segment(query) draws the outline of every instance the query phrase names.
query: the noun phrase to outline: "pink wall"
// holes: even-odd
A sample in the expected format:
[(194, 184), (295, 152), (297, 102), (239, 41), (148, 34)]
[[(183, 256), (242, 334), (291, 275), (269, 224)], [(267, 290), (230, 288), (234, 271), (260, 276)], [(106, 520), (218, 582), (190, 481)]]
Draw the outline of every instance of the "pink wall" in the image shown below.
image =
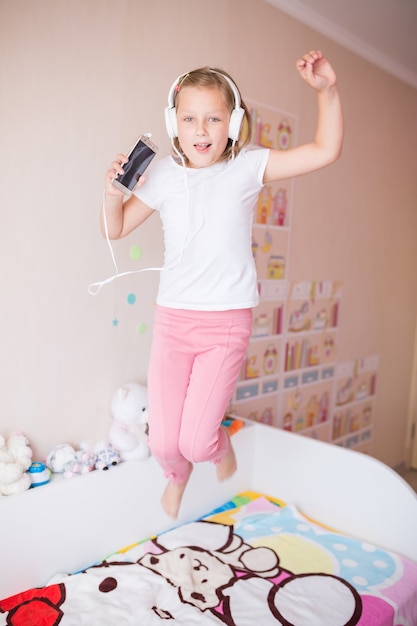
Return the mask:
[[(1, 370), (0, 432), (6, 435), (17, 428), (26, 432), (39, 458), (63, 440), (74, 444), (106, 438), (110, 400), (117, 386), (133, 378), (145, 383), (154, 304), (158, 274), (146, 273), (108, 286), (96, 297), (89, 296), (86, 286), (113, 273), (108, 250), (99, 233), (98, 220), (104, 171), (116, 152), (126, 150), (139, 133), (150, 131), (162, 154), (170, 150), (162, 119), (168, 88), (177, 74), (203, 64), (222, 66), (233, 75), (247, 98), (294, 113), (298, 118), (298, 141), (307, 141), (314, 132), (316, 105), (314, 96), (295, 73), (295, 59), (313, 46), (324, 50), (337, 69), (346, 118), (346, 139), (342, 159), (334, 166), (296, 181), (291, 248), (291, 278), (295, 280), (323, 279), (344, 281), (339, 360), (347, 360), (376, 353), (380, 358), (374, 455), (394, 467), (406, 459), (407, 417), (417, 304), (417, 177), (414, 172), (417, 159), (417, 91), (260, 0), (184, 0), (148, 2), (121, 0), (116, 5), (108, 0), (40, 0), (25, 2), (4, 1), (0, 4), (1, 48), (2, 201), (0, 205), (3, 226), (0, 233), (2, 310), (0, 366)], [(153, 218), (138, 232), (114, 246), (121, 270), (153, 265), (163, 260), (159, 218)], [(142, 246), (142, 260), (133, 262), (128, 254), (133, 244)], [(135, 306), (126, 304), (126, 294), (132, 291), (138, 296)], [(115, 316), (121, 320), (117, 328), (111, 325)]]

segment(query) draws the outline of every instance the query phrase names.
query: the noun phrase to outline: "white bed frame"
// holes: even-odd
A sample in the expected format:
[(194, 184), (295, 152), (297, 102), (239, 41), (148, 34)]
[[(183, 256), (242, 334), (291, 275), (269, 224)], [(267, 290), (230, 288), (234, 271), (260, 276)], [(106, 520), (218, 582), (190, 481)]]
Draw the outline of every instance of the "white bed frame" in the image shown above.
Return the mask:
[[(417, 496), (403, 479), (385, 465), (369, 456), (259, 424), (249, 423), (233, 437), (239, 469), (231, 479), (222, 483), (217, 482), (213, 466), (207, 463), (196, 466), (187, 488), (178, 524), (205, 514), (242, 491), (251, 490), (277, 497), (298, 507), (303, 513), (351, 535), (395, 551), (417, 561)], [(161, 510), (160, 499), (165, 483), (161, 470), (152, 457), (145, 461), (126, 462), (105, 472), (99, 471), (70, 479), (55, 476), (51, 483), (16, 495), (0, 498), (0, 599), (30, 588), (45, 585), (55, 573), (74, 572), (89, 566), (116, 550), (173, 526), (173, 522)]]

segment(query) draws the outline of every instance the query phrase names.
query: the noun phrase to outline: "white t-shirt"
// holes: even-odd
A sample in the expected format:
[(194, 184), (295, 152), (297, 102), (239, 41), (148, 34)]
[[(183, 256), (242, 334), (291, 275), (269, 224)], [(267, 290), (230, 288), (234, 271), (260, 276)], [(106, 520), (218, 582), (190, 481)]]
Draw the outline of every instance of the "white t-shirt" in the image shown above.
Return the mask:
[(166, 307), (197, 310), (224, 310), (255, 307), (258, 302), (258, 294), (256, 272), (252, 251), (252, 228), (254, 207), (257, 200), (270, 150), (261, 148), (241, 151), (234, 160), (217, 163), (207, 168), (185, 168), (169, 156), (156, 162), (147, 173), (145, 184), (133, 193), (146, 204), (159, 212), (163, 224), (165, 248), (164, 268), (161, 274), (157, 303)]

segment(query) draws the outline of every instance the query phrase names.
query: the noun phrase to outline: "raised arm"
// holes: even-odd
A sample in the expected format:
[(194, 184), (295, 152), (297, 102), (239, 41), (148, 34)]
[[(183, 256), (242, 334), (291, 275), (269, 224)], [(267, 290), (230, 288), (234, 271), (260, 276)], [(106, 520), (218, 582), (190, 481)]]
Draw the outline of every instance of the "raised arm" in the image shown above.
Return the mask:
[(264, 183), (307, 173), (331, 164), (340, 156), (343, 142), (343, 119), (342, 108), (336, 82), (336, 75), (331, 65), (320, 51), (310, 51), (297, 61), (296, 66), (298, 71), (307, 84), (317, 91), (318, 105), (318, 116), (317, 127), (314, 141), (286, 151), (276, 150), (271, 150), (264, 176)]
[[(103, 205), (100, 218), (101, 230), (104, 237), (106, 235), (105, 220), (106, 218), (109, 239), (119, 239), (127, 235), (144, 222), (155, 210), (142, 203), (136, 196), (132, 195), (126, 200), (124, 200), (124, 194), (113, 186), (111, 182), (116, 175), (123, 173), (123, 165), (128, 160), (125, 155), (119, 154), (111, 164), (105, 176), (105, 185), (103, 201)], [(139, 186), (145, 183), (145, 177), (141, 177), (138, 184)]]

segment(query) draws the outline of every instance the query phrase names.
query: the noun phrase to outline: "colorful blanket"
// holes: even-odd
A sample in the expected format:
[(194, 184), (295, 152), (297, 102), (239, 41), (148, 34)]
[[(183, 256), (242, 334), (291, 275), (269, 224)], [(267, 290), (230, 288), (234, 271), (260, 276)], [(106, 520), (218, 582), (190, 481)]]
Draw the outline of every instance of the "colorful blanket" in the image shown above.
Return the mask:
[(293, 506), (249, 493), (240, 495), (203, 519), (184, 525), (118, 552), (86, 570), (77, 574), (56, 576), (47, 587), (27, 591), (0, 602), (0, 626), (128, 626), (221, 625), (234, 626), (355, 626), (417, 626), (417, 564), (376, 546), (344, 536), (306, 518)]

